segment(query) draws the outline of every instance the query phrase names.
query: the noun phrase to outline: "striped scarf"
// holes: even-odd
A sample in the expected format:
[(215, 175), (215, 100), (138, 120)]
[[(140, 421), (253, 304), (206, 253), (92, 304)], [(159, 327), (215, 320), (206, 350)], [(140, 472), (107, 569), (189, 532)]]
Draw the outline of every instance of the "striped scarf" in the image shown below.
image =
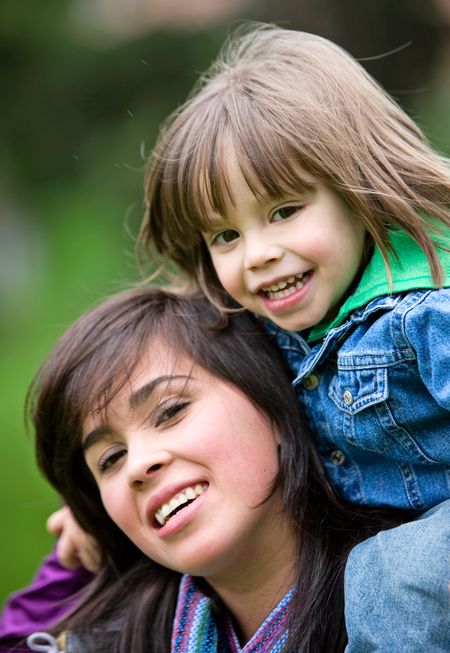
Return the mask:
[(230, 617), (221, 602), (201, 580), (185, 575), (181, 580), (175, 616), (172, 636), (171, 653), (282, 653), (288, 634), (287, 624), (290, 600), (294, 591), (288, 592), (259, 628), (250, 641), (241, 648)]

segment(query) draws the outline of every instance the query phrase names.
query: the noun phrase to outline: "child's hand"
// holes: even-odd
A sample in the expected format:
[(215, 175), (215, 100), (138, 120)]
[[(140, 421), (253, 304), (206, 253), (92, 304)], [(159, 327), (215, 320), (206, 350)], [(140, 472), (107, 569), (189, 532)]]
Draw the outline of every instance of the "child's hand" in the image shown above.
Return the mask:
[(100, 553), (96, 542), (93, 537), (84, 532), (74, 518), (69, 508), (65, 506), (51, 515), (46, 522), (47, 530), (58, 538), (56, 549), (57, 555), (60, 562), (63, 566), (69, 569), (74, 569), (81, 565), (91, 572), (95, 573), (99, 570), (100, 564)]

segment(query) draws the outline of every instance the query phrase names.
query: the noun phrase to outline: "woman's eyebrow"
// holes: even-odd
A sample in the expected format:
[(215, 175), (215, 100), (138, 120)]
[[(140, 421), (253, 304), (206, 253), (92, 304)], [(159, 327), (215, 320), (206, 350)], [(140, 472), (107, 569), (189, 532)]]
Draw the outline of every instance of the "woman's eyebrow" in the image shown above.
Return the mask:
[(111, 432), (109, 427), (103, 425), (98, 427), (97, 427), (87, 434), (82, 443), (82, 449), (84, 453), (98, 442), (104, 439), (105, 435), (107, 435)]
[(186, 382), (193, 377), (189, 375), (161, 375), (145, 384), (132, 393), (129, 399), (129, 403), (130, 409), (134, 410), (141, 406), (161, 383), (165, 383), (168, 385), (173, 381), (182, 379)]
[[(146, 383), (132, 393), (129, 399), (129, 405), (131, 410), (135, 410), (141, 406), (149, 397), (153, 393), (157, 387), (163, 383), (170, 385), (172, 381), (176, 381), (182, 379), (186, 383), (193, 378), (191, 375), (161, 375)], [(87, 434), (82, 443), (82, 449), (84, 453), (90, 448), (102, 440), (111, 433), (111, 428), (107, 425), (100, 425)]]

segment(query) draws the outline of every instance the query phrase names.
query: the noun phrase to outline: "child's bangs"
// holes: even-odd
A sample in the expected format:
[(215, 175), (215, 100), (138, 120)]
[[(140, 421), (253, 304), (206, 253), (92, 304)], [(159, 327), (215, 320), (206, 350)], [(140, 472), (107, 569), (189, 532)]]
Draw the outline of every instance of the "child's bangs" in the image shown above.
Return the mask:
[(228, 97), (227, 112), (229, 117), (228, 132), (235, 156), (246, 182), (256, 197), (268, 197), (274, 199), (311, 188), (311, 179), (307, 157), (301, 146), (302, 139), (289, 122), (277, 111), (273, 111), (273, 99), (271, 95), (261, 99), (250, 84), (247, 92), (233, 93)]
[(301, 153), (293, 149), (283, 137), (260, 125), (249, 124), (240, 129), (236, 129), (229, 125), (226, 134), (222, 134), (220, 140), (215, 133), (213, 139), (205, 139), (204, 147), (199, 147), (197, 152), (198, 162), (190, 169), (190, 178), (185, 187), (192, 190), (188, 202), (192, 211), (191, 216), (195, 215), (198, 226), (202, 231), (209, 227), (209, 217), (213, 213), (225, 216), (227, 204), (235, 205), (233, 188), (227, 171), (231, 156), (238, 164), (242, 175), (253, 194), (260, 199), (268, 198), (275, 199), (311, 189), (311, 175), (306, 172), (303, 165)]
[(179, 152), (170, 154), (170, 176), (174, 193), (165, 201), (170, 202), (173, 219), (177, 224), (183, 238), (193, 239), (193, 231), (202, 232), (209, 228), (211, 214), (225, 215), (228, 204), (234, 205), (234, 195), (228, 172), (228, 165), (237, 160), (241, 172), (252, 193), (259, 198), (278, 198), (312, 188), (311, 175), (306, 172), (303, 153), (291, 144), (292, 138), (277, 125), (271, 124), (261, 115), (255, 117), (255, 108), (241, 98), (232, 106), (222, 98), (222, 102), (197, 113), (195, 124), (189, 122), (184, 125), (185, 133), (179, 135)]
[(159, 192), (153, 196), (153, 203), (149, 210), (160, 215), (161, 230), (171, 245), (190, 246), (199, 240), (201, 232), (208, 228), (208, 215), (222, 207), (228, 191), (222, 168), (221, 158), (218, 153), (222, 148), (219, 135), (209, 119), (203, 124), (200, 116), (192, 116), (181, 125), (175, 122), (166, 147), (162, 146), (162, 154), (155, 153), (156, 159), (156, 174), (159, 178), (157, 185)]
[(299, 150), (291, 145), (285, 135), (275, 131), (273, 127), (260, 123), (239, 131), (233, 138), (233, 148), (243, 176), (247, 184), (255, 196), (263, 200), (267, 198), (276, 199), (298, 193), (312, 188), (311, 177), (305, 169), (304, 158)]

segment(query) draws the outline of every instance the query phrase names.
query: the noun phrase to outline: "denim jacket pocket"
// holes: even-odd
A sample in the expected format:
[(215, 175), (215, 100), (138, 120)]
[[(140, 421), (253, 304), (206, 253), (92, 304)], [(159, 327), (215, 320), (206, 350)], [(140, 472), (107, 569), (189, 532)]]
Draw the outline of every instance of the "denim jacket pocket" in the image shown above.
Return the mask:
[(405, 424), (399, 424), (396, 420), (389, 396), (390, 390), (388, 367), (383, 366), (362, 368), (358, 366), (356, 369), (339, 369), (332, 379), (329, 388), (328, 394), (334, 405), (334, 422), (336, 433), (340, 433), (347, 443), (365, 450), (387, 455), (398, 462), (411, 463), (430, 462), (430, 458), (424, 453), (414, 438), (408, 431)]
[(339, 371), (333, 378), (329, 390), (329, 395), (337, 407), (349, 415), (353, 415), (371, 406), (387, 399), (388, 395), (387, 368), (378, 367), (380, 368), (360, 369)]

